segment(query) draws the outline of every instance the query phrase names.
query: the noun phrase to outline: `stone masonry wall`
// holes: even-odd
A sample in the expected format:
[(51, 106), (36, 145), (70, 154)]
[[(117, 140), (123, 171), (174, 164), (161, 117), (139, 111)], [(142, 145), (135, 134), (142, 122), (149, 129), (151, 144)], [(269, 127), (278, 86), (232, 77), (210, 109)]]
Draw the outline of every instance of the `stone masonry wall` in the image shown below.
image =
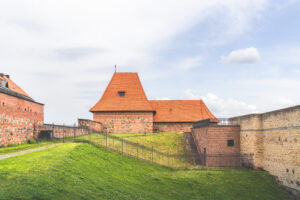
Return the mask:
[[(204, 149), (206, 149), (206, 166), (217, 167), (229, 167), (240, 166), (240, 126), (233, 126), (211, 125), (207, 126), (199, 127), (192, 129), (192, 134), (199, 153), (203, 157), (204, 153)], [(227, 140), (234, 140), (234, 146), (227, 146)]]
[(102, 128), (103, 128), (101, 123), (99, 122), (94, 121), (86, 119), (78, 119), (78, 126), (81, 127), (89, 128), (91, 130), (89, 131), (96, 132), (102, 132)]
[(89, 134), (89, 129), (85, 127), (69, 126), (62, 125), (48, 124), (44, 124), (44, 125), (40, 130), (40, 131), (43, 130), (52, 131), (53, 135), (51, 136), (54, 138), (74, 137), (78, 137), (77, 136)]
[(34, 134), (34, 130), (43, 125), (44, 117), (44, 109), (43, 105), (12, 96), (0, 92), (0, 146), (6, 146), (9, 144), (19, 144), (24, 142), (32, 138)]
[(191, 132), (191, 128), (193, 127), (193, 123), (191, 122), (154, 122), (153, 125), (154, 130), (157, 132)]
[(248, 163), (244, 159), (244, 164), (253, 165), (254, 168), (260, 168), (265, 170), (277, 178), (280, 183), (285, 186), (298, 195), (300, 195), (300, 106), (299, 106), (289, 108), (266, 113), (242, 116), (229, 119), (229, 123), (239, 124), (241, 127), (241, 150), (242, 156), (249, 153), (253, 153), (253, 163)]
[(108, 133), (149, 133), (153, 132), (153, 112), (95, 112), (93, 115), (93, 120), (102, 123), (103, 127), (103, 132)]

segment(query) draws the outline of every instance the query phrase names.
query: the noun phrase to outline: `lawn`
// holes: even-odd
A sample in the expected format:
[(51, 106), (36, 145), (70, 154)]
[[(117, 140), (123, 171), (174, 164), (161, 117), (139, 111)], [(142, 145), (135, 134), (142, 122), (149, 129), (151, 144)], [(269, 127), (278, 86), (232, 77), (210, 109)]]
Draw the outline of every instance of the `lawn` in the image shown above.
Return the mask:
[(152, 147), (158, 151), (166, 153), (175, 154), (182, 154), (185, 152), (185, 148), (184, 133), (170, 132), (168, 133), (152, 133), (144, 134), (140, 133), (134, 134), (112, 134), (112, 135), (123, 138), (130, 141), (139, 143), (140, 144), (145, 146)]
[(0, 155), (3, 154), (7, 154), (16, 152), (24, 150), (31, 149), (43, 146), (48, 145), (54, 142), (52, 141), (42, 141), (44, 142), (36, 143), (35, 142), (30, 144), (25, 143), (19, 144), (10, 145), (6, 147), (0, 147)]
[(185, 144), (184, 137), (183, 133), (178, 133), (175, 132), (171, 133), (152, 133), (146, 134), (142, 133), (122, 134), (107, 134), (108, 138), (105, 134), (93, 134), (81, 136), (77, 137), (77, 140), (87, 140), (99, 146), (106, 147), (110, 149), (129, 156), (133, 157), (137, 157), (144, 160), (166, 166), (170, 166), (174, 168), (197, 168), (202, 167), (195, 164), (195, 159), (194, 161), (193, 155), (187, 154), (190, 153), (185, 150)]
[(289, 199), (289, 197), (273, 180), (266, 172), (245, 170), (241, 169), (237, 170), (176, 170), (151, 164), (115, 153), (109, 151), (105, 149), (96, 147), (90, 144), (80, 143), (69, 143), (45, 150), (3, 160), (0, 161), (0, 199), (103, 199), (114, 200), (123, 199), (147, 199), (151, 200), (158, 199), (168, 200), (185, 199), (191, 200), (195, 199), (199, 200), (206, 199), (210, 200), (227, 199), (240, 199), (247, 200), (259, 199), (272, 200)]

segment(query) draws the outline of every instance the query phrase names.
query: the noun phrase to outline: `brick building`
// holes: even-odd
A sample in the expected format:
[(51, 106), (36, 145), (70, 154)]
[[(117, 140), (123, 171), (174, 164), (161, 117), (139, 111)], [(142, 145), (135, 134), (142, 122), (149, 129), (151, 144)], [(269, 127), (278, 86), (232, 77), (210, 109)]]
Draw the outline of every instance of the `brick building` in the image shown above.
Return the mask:
[(9, 144), (18, 144), (24, 142), (29, 139), (33, 137), (35, 130), (39, 127), (43, 125), (44, 117), (44, 105), (35, 101), (25, 92), (17, 85), (10, 79), (9, 75), (5, 75), (1, 73), (0, 76), (0, 146), (5, 146)]
[(202, 160), (202, 162), (205, 166), (216, 167), (225, 167), (240, 166), (240, 125), (219, 125), (217, 120), (209, 120), (204, 120), (194, 123), (192, 131), (192, 135), (199, 154)]
[(192, 128), (193, 122), (206, 119), (215, 119), (215, 116), (211, 113), (202, 100), (148, 100), (145, 93), (137, 73), (121, 73), (119, 72), (114, 74), (101, 98), (90, 110), (93, 114), (94, 121), (102, 122), (104, 132), (113, 133), (149, 133), (154, 131), (159, 132), (168, 132), (172, 131), (183, 132), (188, 131)]

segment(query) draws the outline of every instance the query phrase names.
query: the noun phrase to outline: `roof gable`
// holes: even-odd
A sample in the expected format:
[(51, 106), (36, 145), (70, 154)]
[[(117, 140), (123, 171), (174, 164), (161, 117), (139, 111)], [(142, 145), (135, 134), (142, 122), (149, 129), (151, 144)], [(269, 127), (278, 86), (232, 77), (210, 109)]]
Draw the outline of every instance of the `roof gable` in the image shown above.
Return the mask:
[(211, 113), (202, 100), (151, 100), (150, 102), (153, 108), (156, 112), (154, 116), (154, 122), (192, 122), (207, 119), (215, 119), (216, 117)]
[[(100, 100), (90, 110), (91, 112), (102, 111), (153, 111), (151, 105), (146, 96), (139, 78), (137, 73), (127, 73), (115, 72)], [(123, 95), (120, 93), (124, 92)]]

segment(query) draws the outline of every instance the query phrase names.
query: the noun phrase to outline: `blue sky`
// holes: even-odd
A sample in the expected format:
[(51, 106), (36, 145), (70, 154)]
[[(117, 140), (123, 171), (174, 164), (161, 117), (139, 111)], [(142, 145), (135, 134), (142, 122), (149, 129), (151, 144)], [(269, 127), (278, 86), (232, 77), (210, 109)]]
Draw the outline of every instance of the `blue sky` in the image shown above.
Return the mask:
[(218, 0), (206, 1), (195, 0), (177, 1), (143, 1), (131, 0), (123, 1), (113, 0), (108, 2), (95, 0), (79, 1), (66, 0), (58, 1), (40, 1), (28, 0), (24, 1), (2, 0), (0, 4), (0, 71), (11, 75), (12, 79), (36, 100), (45, 104), (45, 122), (73, 124), (77, 118), (93, 118), (88, 111), (100, 98), (112, 75), (115, 63), (119, 72), (138, 72), (147, 95), (149, 99), (203, 99), (214, 114), (218, 117), (228, 117), (252, 113), (269, 111), (299, 104), (300, 72), (300, 1), (242, 0), (223, 1)]

